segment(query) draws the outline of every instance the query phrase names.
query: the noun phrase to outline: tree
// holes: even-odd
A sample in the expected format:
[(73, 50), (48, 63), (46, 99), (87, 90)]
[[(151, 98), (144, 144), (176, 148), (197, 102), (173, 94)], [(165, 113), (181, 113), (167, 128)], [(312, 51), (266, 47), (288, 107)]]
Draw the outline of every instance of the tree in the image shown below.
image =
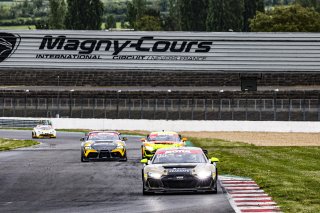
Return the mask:
[(264, 13), (258, 12), (256, 17), (251, 21), (250, 26), (252, 31), (259, 32), (320, 32), (320, 14), (311, 8), (305, 8), (299, 5), (291, 5), (289, 6), (280, 6), (276, 7), (272, 10), (268, 11)]
[(264, 10), (264, 5), (263, 7), (264, 2), (261, 0), (244, 0), (244, 4), (243, 21), (243, 30), (241, 31), (248, 32), (250, 31), (249, 24), (249, 19), (251, 19), (255, 17), (257, 10), (263, 12)]
[(243, 0), (209, 0), (208, 14), (206, 22), (206, 27), (207, 31), (241, 31), (243, 27), (243, 18), (244, 4)]
[(158, 8), (154, 7), (147, 7), (147, 1), (145, 0), (133, 0), (132, 2), (128, 2), (127, 7), (127, 19), (130, 25), (130, 27), (135, 29), (136, 30), (141, 30), (150, 31), (161, 30), (162, 28), (162, 19), (161, 21), (159, 6)]
[(78, 30), (100, 30), (101, 28), (103, 13), (103, 3), (99, 0), (67, 0), (68, 6), (68, 8), (65, 21), (65, 25), (67, 29)]
[(295, 2), (303, 6), (304, 7), (308, 7), (313, 8), (318, 12), (320, 12), (320, 1), (318, 0), (296, 0)]
[(189, 1), (181, 0), (177, 0), (177, 7), (179, 14), (179, 20), (180, 30), (185, 31), (205, 31), (206, 29), (207, 10), (208, 6), (208, 0), (187, 0)]
[(43, 6), (43, 0), (33, 0), (33, 5), (35, 8), (35, 9), (39, 11)]
[(127, 4), (127, 19), (129, 23), (131, 28), (135, 28), (135, 22), (145, 15), (145, 12), (147, 8), (147, 4), (146, 0), (132, 0), (132, 2), (129, 1)]
[(64, 21), (65, 23), (66, 9), (66, 4), (64, 0), (49, 0), (49, 11), (48, 18), (49, 16), (48, 24), (50, 29), (63, 29), (65, 28)]
[(161, 21), (158, 17), (146, 15), (146, 16), (141, 17), (139, 20), (137, 20), (135, 24), (136, 30), (145, 31), (161, 31), (162, 29), (161, 25)]
[(109, 15), (107, 18), (106, 23), (106, 28), (116, 28), (116, 21), (113, 15)]

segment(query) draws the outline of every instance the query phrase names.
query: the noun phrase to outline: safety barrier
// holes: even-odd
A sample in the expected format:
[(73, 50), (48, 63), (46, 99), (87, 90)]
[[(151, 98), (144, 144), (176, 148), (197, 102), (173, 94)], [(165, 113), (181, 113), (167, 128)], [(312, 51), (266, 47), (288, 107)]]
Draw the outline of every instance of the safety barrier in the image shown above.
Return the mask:
[(34, 119), (19, 119), (13, 118), (15, 119), (9, 118), (0, 118), (0, 128), (29, 128), (34, 127), (39, 124), (48, 124), (52, 123), (48, 120)]
[[(150, 120), (114, 119), (87, 119), (65, 118), (52, 118), (51, 120), (54, 127), (58, 129), (97, 129), (120, 130), (144, 130), (148, 131), (159, 130), (186, 131), (237, 131), (260, 132), (315, 132), (320, 132), (320, 122), (305, 122), (271, 121), (194, 121), (188, 120), (188, 121), (156, 120)], [(44, 120), (40, 118), (14, 118), (16, 123), (19, 122), (24, 122), (27, 120)], [(11, 118), (0, 118), (3, 119), (13, 119)]]

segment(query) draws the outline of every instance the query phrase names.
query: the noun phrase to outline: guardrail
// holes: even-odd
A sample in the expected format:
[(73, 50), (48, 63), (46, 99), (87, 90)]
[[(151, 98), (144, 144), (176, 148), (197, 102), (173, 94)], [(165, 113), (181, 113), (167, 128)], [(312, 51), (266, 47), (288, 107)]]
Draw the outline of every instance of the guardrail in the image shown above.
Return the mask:
[(8, 128), (6, 127), (13, 128), (30, 128), (34, 127), (39, 124), (51, 124), (51, 121), (47, 120), (33, 119), (35, 120), (29, 119), (0, 119), (0, 128)]

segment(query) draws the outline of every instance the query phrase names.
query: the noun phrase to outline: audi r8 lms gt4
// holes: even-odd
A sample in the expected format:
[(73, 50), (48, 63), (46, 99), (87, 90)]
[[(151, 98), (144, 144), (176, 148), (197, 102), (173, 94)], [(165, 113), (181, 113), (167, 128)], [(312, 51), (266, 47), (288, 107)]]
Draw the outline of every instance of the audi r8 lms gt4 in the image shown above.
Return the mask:
[(142, 159), (145, 158), (151, 158), (158, 149), (162, 148), (177, 147), (181, 147), (185, 146), (185, 142), (188, 138), (181, 138), (181, 136), (177, 133), (175, 132), (164, 131), (160, 132), (152, 132), (145, 138), (140, 139), (142, 143), (141, 147), (141, 151)]
[(216, 158), (208, 159), (201, 148), (193, 147), (181, 147), (175, 148), (158, 149), (151, 160), (143, 159), (140, 161), (146, 166), (142, 169), (143, 195), (159, 192), (202, 192), (217, 193), (217, 188), (218, 172), (216, 163), (220, 160)]
[(125, 142), (127, 139), (122, 137), (120, 133), (113, 131), (93, 131), (88, 133), (85, 137), (80, 139), (82, 141), (81, 146), (81, 161), (84, 162), (91, 160), (108, 159), (110, 160), (115, 159), (113, 160), (127, 161), (126, 146)]
[(56, 138), (56, 130), (50, 125), (37, 125), (37, 126), (33, 128), (32, 133), (32, 138)]

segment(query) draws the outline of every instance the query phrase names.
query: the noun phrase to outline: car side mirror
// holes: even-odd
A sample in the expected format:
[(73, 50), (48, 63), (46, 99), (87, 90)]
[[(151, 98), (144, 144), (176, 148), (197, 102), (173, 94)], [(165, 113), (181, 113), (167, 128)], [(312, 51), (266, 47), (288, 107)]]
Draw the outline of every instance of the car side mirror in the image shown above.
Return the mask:
[(80, 141), (84, 141), (84, 138), (80, 138)]
[(141, 142), (145, 142), (146, 139), (145, 138), (141, 138), (140, 140)]
[(124, 138), (121, 140), (126, 141), (129, 139), (127, 137), (122, 137)]
[(219, 159), (214, 157), (210, 158), (211, 162), (219, 162)]
[(184, 142), (188, 140), (187, 138), (182, 138), (183, 143)]
[(144, 164), (148, 164), (148, 159), (142, 159), (140, 162)]

